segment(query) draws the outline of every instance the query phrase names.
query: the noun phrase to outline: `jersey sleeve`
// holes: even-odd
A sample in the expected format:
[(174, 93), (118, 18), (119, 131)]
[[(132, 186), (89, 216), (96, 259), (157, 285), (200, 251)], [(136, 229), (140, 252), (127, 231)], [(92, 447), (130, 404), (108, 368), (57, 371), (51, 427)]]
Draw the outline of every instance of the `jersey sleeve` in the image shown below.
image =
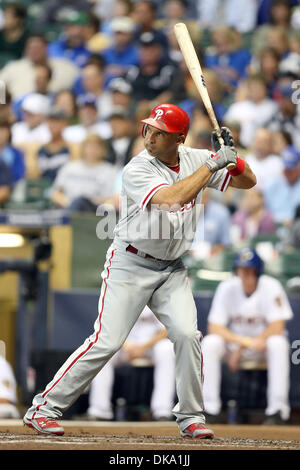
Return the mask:
[(281, 285), (279, 281), (275, 280), (268, 286), (266, 294), (264, 297), (265, 304), (264, 309), (266, 313), (266, 319), (268, 323), (280, 320), (289, 320), (293, 317), (293, 313), (286, 293)]
[(155, 168), (152, 168), (151, 163), (141, 161), (137, 163), (129, 165), (123, 170), (122, 185), (123, 193), (131, 198), (142, 210), (146, 209), (149, 202), (156, 192), (162, 188), (170, 185), (165, 178), (157, 172)]
[(229, 323), (230, 318), (229, 320), (228, 300), (230, 297), (229, 293), (228, 284), (225, 280), (218, 285), (218, 286), (215, 292), (212, 303), (209, 313), (208, 318), (208, 322), (217, 324), (225, 326)]

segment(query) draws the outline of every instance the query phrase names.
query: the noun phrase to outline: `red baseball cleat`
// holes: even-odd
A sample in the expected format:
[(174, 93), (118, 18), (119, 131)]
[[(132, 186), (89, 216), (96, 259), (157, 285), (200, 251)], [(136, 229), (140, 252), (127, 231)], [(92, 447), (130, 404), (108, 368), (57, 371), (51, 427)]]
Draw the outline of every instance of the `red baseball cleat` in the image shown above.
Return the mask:
[(33, 419), (29, 419), (25, 417), (23, 419), (24, 425), (25, 425), (38, 431), (39, 433), (51, 435), (55, 435), (60, 436), (64, 434), (64, 430), (62, 426), (61, 426), (52, 418), (46, 417), (42, 417)]
[(190, 425), (182, 431), (181, 432), (181, 436), (185, 438), (200, 439), (206, 439), (213, 438), (214, 436), (214, 432), (206, 426), (203, 424), (199, 423), (195, 423)]

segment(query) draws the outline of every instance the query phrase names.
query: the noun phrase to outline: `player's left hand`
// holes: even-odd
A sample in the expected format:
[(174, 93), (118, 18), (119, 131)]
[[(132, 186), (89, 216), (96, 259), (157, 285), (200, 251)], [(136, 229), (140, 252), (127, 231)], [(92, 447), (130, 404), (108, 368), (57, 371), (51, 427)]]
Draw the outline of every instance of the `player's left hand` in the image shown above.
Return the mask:
[[(229, 128), (225, 127), (221, 127), (221, 135), (224, 141), (224, 145), (231, 147), (235, 152), (235, 146), (234, 139), (232, 133)], [(214, 129), (211, 134), (211, 143), (213, 148), (217, 153), (221, 146), (218, 139), (217, 133)]]
[(266, 342), (264, 338), (257, 337), (252, 339), (251, 344), (249, 348), (250, 349), (251, 349), (258, 352), (264, 351), (266, 347)]
[(143, 345), (133, 343), (129, 343), (126, 348), (124, 348), (129, 360), (131, 360), (144, 357), (144, 356), (146, 352), (146, 347)]

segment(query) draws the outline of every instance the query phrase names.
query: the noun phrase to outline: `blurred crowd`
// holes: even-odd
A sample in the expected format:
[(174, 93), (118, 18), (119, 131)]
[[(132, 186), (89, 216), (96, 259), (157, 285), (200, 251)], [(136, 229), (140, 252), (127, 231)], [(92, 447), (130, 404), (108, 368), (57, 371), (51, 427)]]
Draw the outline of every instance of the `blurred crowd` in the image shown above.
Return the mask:
[(205, 80), (219, 123), (232, 129), (239, 156), (247, 160), (257, 177), (257, 186), (249, 191), (229, 189), (223, 197), (212, 192), (205, 194), (205, 240), (216, 250), (261, 234), (272, 235), (282, 226), (287, 229), (289, 243), (300, 249), (299, 215), (300, 211), (300, 81), (300, 2), (295, 0), (166, 0), (162, 2), (155, 0), (46, 0), (35, 3), (23, 0), (18, 3), (7, 1), (0, 11), (0, 190), (0, 205), (2, 209), (27, 207), (29, 187), (42, 182), (45, 207), (58, 207), (73, 211), (94, 212), (99, 205), (112, 204), (118, 211), (122, 169), (129, 159), (143, 149), (140, 120), (148, 116), (152, 108), (158, 103), (171, 102), (183, 108), (190, 116), (191, 128), (185, 145), (211, 149), (211, 123), (179, 50), (173, 31), (174, 23), (186, 22), (204, 70)]

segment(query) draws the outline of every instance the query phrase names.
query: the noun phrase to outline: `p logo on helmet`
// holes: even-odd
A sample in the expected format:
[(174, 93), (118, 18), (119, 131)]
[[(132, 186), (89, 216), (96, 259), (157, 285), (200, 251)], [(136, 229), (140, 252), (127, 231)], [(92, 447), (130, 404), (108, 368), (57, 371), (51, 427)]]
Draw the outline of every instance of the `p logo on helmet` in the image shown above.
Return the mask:
[(163, 117), (164, 111), (161, 109), (157, 109), (155, 112), (155, 117), (152, 119), (156, 120), (160, 118), (162, 115)]

